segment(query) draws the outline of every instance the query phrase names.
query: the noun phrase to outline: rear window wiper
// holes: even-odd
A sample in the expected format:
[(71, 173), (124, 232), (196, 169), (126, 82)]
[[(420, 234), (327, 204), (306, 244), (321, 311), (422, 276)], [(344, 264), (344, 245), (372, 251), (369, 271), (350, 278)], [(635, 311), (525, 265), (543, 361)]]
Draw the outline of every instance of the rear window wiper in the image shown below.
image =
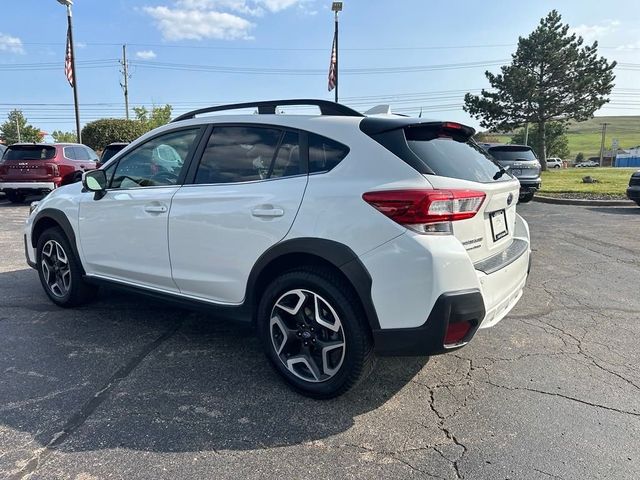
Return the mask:
[(504, 167), (498, 163), (495, 164), (498, 165), (499, 169), (499, 171), (493, 176), (493, 180), (497, 180), (503, 176), (503, 175), (508, 174), (509, 166)]

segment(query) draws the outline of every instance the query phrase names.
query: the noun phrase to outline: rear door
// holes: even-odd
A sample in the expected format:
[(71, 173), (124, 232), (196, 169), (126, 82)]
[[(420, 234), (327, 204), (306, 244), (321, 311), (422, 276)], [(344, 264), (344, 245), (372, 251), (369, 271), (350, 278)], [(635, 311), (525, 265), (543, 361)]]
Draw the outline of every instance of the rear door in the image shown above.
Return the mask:
[(189, 176), (190, 184), (185, 184), (173, 197), (169, 219), (169, 239), (172, 270), (174, 281), (183, 294), (223, 303), (238, 304), (243, 301), (247, 282), (251, 269), (261, 255), (270, 247), (283, 239), (291, 227), (301, 203), (307, 183), (307, 161), (306, 136), (295, 131), (264, 125), (231, 125), (213, 127), (199, 162), (195, 162)]

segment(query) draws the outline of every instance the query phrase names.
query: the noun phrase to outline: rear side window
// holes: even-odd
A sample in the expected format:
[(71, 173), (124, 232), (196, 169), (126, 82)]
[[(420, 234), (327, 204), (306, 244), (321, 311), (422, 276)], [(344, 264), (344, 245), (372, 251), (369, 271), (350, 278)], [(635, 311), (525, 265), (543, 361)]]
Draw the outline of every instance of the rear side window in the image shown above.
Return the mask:
[(486, 152), (474, 143), (465, 135), (457, 135), (453, 132), (436, 128), (406, 128), (405, 133), (407, 143), (410, 149), (435, 175), (466, 180), (476, 182), (487, 183), (496, 181), (511, 180), (510, 175), (500, 175), (501, 169)]
[(222, 126), (214, 128), (197, 170), (195, 184), (209, 184), (232, 183), (263, 180), (271, 178), (283, 177), (305, 173), (301, 160), (298, 133), (289, 131), (285, 132), (277, 128), (246, 126)]
[(78, 147), (73, 147), (73, 148), (75, 152), (75, 158), (78, 160), (84, 161), (86, 160), (90, 160), (90, 156), (88, 151), (83, 147), (76, 146)]
[[(533, 151), (527, 147), (512, 146), (504, 145), (506, 146), (493, 147), (489, 149), (489, 153), (498, 161), (528, 161), (537, 160), (537, 159)], [(552, 161), (556, 161), (556, 159), (549, 159)]]
[(349, 152), (349, 148), (342, 144), (322, 136), (309, 133), (309, 173), (326, 172), (331, 170), (343, 160)]
[(75, 160), (78, 160), (76, 151), (75, 147), (72, 147), (68, 146), (70, 147), (63, 147), (64, 155), (67, 159)]
[(51, 146), (23, 145), (16, 145), (8, 148), (3, 157), (3, 160), (49, 160), (54, 158), (56, 154), (55, 147)]

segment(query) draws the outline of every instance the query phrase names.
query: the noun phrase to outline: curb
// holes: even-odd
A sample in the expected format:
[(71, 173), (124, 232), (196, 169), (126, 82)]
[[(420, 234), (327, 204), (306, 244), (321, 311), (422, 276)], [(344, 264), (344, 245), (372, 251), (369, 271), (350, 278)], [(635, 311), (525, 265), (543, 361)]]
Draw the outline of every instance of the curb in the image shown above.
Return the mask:
[(542, 203), (565, 205), (592, 206), (636, 206), (636, 203), (630, 200), (602, 200), (580, 199), (574, 199), (540, 196), (536, 194), (532, 200)]

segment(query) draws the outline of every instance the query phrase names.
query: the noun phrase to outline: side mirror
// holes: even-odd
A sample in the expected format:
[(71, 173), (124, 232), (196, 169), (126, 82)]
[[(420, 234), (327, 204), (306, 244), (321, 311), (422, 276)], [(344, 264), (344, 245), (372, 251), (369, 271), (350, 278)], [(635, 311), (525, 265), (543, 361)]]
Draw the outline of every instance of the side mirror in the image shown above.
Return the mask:
[(83, 173), (82, 178), (82, 184), (84, 188), (88, 191), (97, 192), (104, 192), (107, 187), (107, 180), (106, 175), (104, 170), (92, 170)]

